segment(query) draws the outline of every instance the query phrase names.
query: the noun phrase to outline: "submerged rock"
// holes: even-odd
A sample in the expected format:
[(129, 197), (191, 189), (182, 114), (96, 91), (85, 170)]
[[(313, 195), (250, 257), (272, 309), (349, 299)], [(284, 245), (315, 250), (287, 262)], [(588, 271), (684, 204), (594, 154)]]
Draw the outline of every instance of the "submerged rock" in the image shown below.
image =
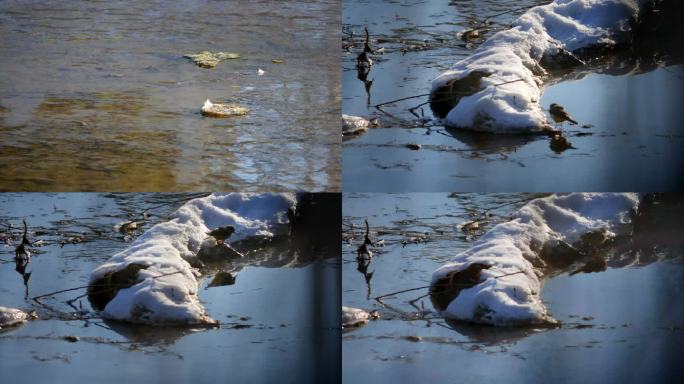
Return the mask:
[(196, 54), (189, 54), (182, 56), (185, 58), (191, 59), (194, 63), (203, 68), (214, 68), (220, 61), (228, 59), (239, 59), (240, 55), (236, 53), (221, 52), (217, 52), (213, 53), (209, 51), (203, 51)]
[(212, 117), (225, 117), (240, 116), (245, 115), (250, 112), (250, 109), (236, 104), (231, 104), (213, 103), (208, 99), (207, 99), (201, 109), (202, 115)]
[(36, 318), (35, 313), (28, 313), (18, 309), (0, 306), (0, 329), (5, 328), (21, 325), (27, 321)]

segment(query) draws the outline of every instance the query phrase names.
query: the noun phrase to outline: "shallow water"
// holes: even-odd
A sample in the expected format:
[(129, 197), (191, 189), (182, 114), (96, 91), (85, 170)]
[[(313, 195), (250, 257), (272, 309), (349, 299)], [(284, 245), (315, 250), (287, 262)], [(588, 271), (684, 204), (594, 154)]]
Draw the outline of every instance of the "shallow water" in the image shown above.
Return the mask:
[[(343, 305), (380, 311), (381, 319), (343, 333), (343, 381), (351, 383), (420, 382), (470, 383), (475, 382), (558, 382), (581, 383), (632, 382), (676, 382), (684, 372), (679, 360), (684, 334), (684, 284), (684, 264), (675, 261), (644, 263), (639, 267), (611, 268), (601, 273), (562, 275), (546, 280), (541, 297), (554, 316), (564, 324), (561, 328), (548, 330), (492, 328), (446, 322), (435, 314), (428, 298), (417, 299), (415, 308), (408, 302), (427, 293), (427, 288), (384, 298), (385, 308), (369, 298), (405, 289), (429, 285), (432, 271), (468, 247), (479, 235), (518, 209), (531, 195), (509, 194), (462, 194), (451, 198), (442, 193), (391, 194), (351, 193), (344, 195), (344, 224), (354, 223), (356, 236), (352, 245), (343, 244)], [(362, 238), (363, 218), (369, 219), (373, 241), (385, 239), (385, 247), (373, 248), (374, 257), (366, 272), (371, 273), (369, 294), (366, 279), (357, 269), (355, 250)], [(487, 210), (495, 214), (480, 232), (468, 237), (458, 229), (458, 225), (476, 218)], [(402, 245), (402, 241), (426, 233), (425, 242)], [(681, 250), (678, 255), (668, 255), (667, 260), (681, 260)], [(420, 309), (429, 321), (415, 318)]]
[[(547, 86), (541, 104), (546, 107), (553, 102), (561, 104), (580, 122), (580, 126), (564, 127), (573, 148), (559, 154), (550, 148), (550, 139), (544, 136), (478, 134), (460, 130), (448, 130), (430, 121), (425, 129), (409, 109), (427, 101), (426, 96), (383, 106), (381, 111), (367, 106), (405, 97), (430, 93), (432, 79), (473, 52), (477, 44), (469, 46), (458, 38), (458, 33), (473, 27), (472, 22), (503, 11), (541, 2), (472, 1), (448, 2), (428, 0), (419, 2), (386, 2), (346, 1), (343, 7), (343, 22), (347, 29), (356, 33), (354, 42), (361, 45), (363, 27), (367, 25), (373, 40), (382, 39), (373, 49), (385, 48), (385, 54), (375, 56), (376, 62), (366, 79), (373, 81), (369, 97), (363, 82), (358, 80), (355, 59), (361, 47), (354, 47), (351, 53), (343, 49), (343, 114), (380, 117), (381, 128), (373, 129), (361, 136), (345, 140), (343, 144), (343, 182), (345, 191), (505, 191), (652, 190), (665, 191), (680, 190), (684, 182), (684, 162), (680, 154), (684, 146), (684, 113), (679, 106), (684, 82), (684, 66), (676, 65), (644, 73), (618, 76), (590, 73)], [(518, 12), (498, 16), (487, 37), (517, 17)], [(417, 115), (433, 118), (428, 105), (414, 110)], [(423, 147), (416, 152), (405, 147), (411, 142)], [(425, 49), (411, 51), (422, 42), (427, 42)]]
[[(74, 310), (64, 301), (77, 297), (83, 290), (68, 292), (43, 299), (44, 307), (26, 298), (22, 278), (15, 270), (12, 245), (1, 248), (0, 281), (1, 305), (36, 310), (41, 318), (19, 327), (0, 332), (0, 381), (56, 382), (63, 383), (86, 380), (108, 383), (129, 381), (162, 382), (195, 382), (204, 383), (220, 381), (243, 382), (320, 382), (339, 376), (340, 368), (339, 293), (339, 263), (328, 259), (309, 260), (305, 259), (273, 260), (267, 256), (252, 263), (222, 266), (236, 275), (236, 284), (207, 288), (212, 276), (218, 269), (208, 272), (201, 285), (200, 298), (210, 315), (221, 322), (220, 329), (192, 330), (169, 327), (156, 328), (103, 321), (94, 314), (86, 298), (75, 301), (74, 306), (85, 311), (88, 320), (68, 320)], [(27, 268), (30, 273), (28, 297), (87, 284), (89, 273), (115, 253), (127, 247), (132, 239), (176, 209), (190, 194), (1, 194), (0, 199), (0, 222), (21, 225), (21, 218), (26, 217), (31, 231), (47, 231), (31, 240), (43, 239), (45, 246), (32, 248), (35, 254)], [(116, 224), (128, 220), (147, 208), (152, 208), (149, 223), (126, 239), (115, 228)], [(85, 243), (60, 245), (59, 240), (84, 233)], [(64, 340), (63, 336), (77, 336), (81, 339), (73, 344)]]
[[(331, 0), (301, 1), (278, 4), (266, 1), (243, 2), (187, 1), (176, 2), (38, 1), (4, 2), (0, 5), (0, 163), (0, 190), (148, 191), (229, 190), (251, 191), (278, 190), (340, 190), (339, 112), (340, 84), (336, 46), (340, 33), (329, 25), (339, 24), (339, 2)], [(223, 119), (201, 117), (200, 108), (206, 99), (241, 103), (252, 110), (248, 116)], [(215, 69), (202, 69), (181, 56), (205, 50), (240, 53), (242, 59), (222, 61)], [(272, 63), (272, 59), (283, 59), (283, 64)], [(266, 72), (262, 77), (256, 73), (260, 68)]]

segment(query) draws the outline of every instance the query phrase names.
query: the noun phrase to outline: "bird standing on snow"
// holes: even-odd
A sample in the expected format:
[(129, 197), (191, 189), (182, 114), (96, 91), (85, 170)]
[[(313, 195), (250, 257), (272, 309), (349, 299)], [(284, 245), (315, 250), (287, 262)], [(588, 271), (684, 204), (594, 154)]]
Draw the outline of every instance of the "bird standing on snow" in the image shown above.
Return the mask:
[(233, 226), (225, 226), (223, 227), (219, 227), (209, 232), (208, 234), (216, 239), (217, 243), (222, 244), (224, 243), (225, 239), (229, 237), (233, 234), (235, 230)]
[(552, 103), (549, 108), (549, 112), (553, 119), (555, 123), (560, 123), (562, 128), (562, 123), (565, 121), (569, 121), (571, 124), (576, 125), (578, 124), (568, 113), (563, 107), (555, 103)]

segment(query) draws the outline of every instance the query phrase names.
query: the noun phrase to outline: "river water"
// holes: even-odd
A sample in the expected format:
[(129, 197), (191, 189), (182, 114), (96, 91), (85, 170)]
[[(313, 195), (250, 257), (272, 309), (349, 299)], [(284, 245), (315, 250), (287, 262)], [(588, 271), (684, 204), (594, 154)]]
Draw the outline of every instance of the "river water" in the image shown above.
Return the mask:
[[(684, 146), (684, 112), (680, 107), (684, 86), (684, 67), (673, 62), (654, 70), (629, 70), (626, 62), (621, 71), (590, 71), (547, 84), (541, 101), (543, 108), (555, 102), (565, 107), (581, 125), (566, 128), (566, 135), (574, 148), (558, 153), (550, 148), (550, 139), (544, 136), (478, 134), (461, 130), (447, 130), (431, 121), (426, 129), (409, 109), (427, 101), (427, 95), (383, 106), (381, 111), (371, 106), (388, 101), (430, 93), (432, 80), (455, 63), (473, 53), (479, 43), (461, 41), (459, 34), (491, 16), (544, 1), (373, 1), (351, 0), (343, 2), (343, 24), (346, 32), (343, 47), (343, 114), (380, 117), (380, 127), (357, 137), (346, 139), (343, 144), (343, 182), (345, 191), (474, 191), (533, 191), (632, 190), (677, 191), (684, 185), (684, 162), (680, 154)], [(362, 48), (364, 26), (369, 28), (374, 49), (385, 51), (374, 56), (375, 64), (365, 80), (372, 81), (370, 88), (357, 77), (356, 56)], [(483, 34), (481, 41), (501, 29), (521, 14), (523, 10), (492, 17), (491, 30)], [(418, 116), (433, 117), (428, 104), (414, 110)], [(406, 144), (421, 144), (421, 149), (417, 151), (407, 148)]]
[[(71, 308), (66, 301), (85, 293), (83, 289), (43, 298), (40, 306), (32, 297), (59, 290), (87, 285), (90, 272), (114, 254), (129, 246), (130, 241), (175, 210), (193, 194), (97, 194), (93, 193), (39, 194), (7, 194), (0, 194), (0, 224), (3, 236), (11, 233), (16, 238), (0, 249), (0, 305), (37, 311), (39, 318), (22, 326), (0, 331), (0, 381), (4, 383), (16, 381), (69, 383), (89, 381), (107, 383), (136, 382), (283, 382), (294, 383), (327, 381), (340, 375), (339, 292), (339, 254), (326, 249), (312, 258), (268, 252), (267, 247), (261, 256), (242, 264), (219, 265), (205, 272), (199, 295), (208, 313), (222, 323), (219, 329), (193, 329), (139, 326), (102, 320), (93, 312), (86, 297), (75, 300)], [(32, 241), (43, 240), (44, 246), (31, 248), (34, 254), (25, 271), (31, 273), (26, 289), (22, 276), (15, 270), (14, 251), (23, 217), (28, 221)], [(141, 229), (129, 234), (119, 233), (115, 226), (136, 216), (146, 209), (150, 209), (148, 221)], [(213, 275), (222, 270), (232, 271), (236, 279), (233, 285), (208, 287)], [(80, 236), (84, 241), (74, 244), (67, 240)], [(77, 336), (78, 342), (65, 341), (64, 336)], [(81, 311), (83, 316), (73, 319)]]
[[(544, 382), (586, 383), (663, 382), (678, 381), (684, 371), (679, 358), (684, 337), (684, 284), (683, 247), (676, 234), (664, 228), (660, 252), (667, 248), (664, 244), (680, 244), (658, 261), (644, 259), (623, 268), (612, 268), (600, 273), (564, 274), (545, 280), (541, 297), (553, 316), (564, 324), (553, 330), (487, 327), (445, 322), (433, 309), (425, 288), (384, 298), (385, 307), (372, 298), (401, 290), (428, 286), (434, 270), (470, 246), (482, 233), (507, 217), (534, 196), (517, 194), (461, 194), (450, 196), (444, 193), (389, 194), (350, 193), (344, 195), (343, 225), (346, 234), (351, 234), (350, 225), (354, 225), (354, 240), (343, 244), (342, 305), (380, 311), (380, 319), (343, 333), (343, 381), (349, 383), (419, 382), (480, 383), (509, 382), (513, 383)], [(363, 240), (363, 219), (369, 219), (372, 241), (385, 240), (385, 246), (372, 248), (374, 256), (366, 270), (358, 270), (355, 250)], [(458, 225), (476, 219), (487, 210), (494, 214), (481, 230), (468, 235), (458, 230)], [(418, 312), (430, 320), (415, 319)]]
[[(276, 6), (270, 1), (179, 1), (175, 2), (103, 1), (3, 1), (0, 6), (0, 190), (118, 191), (291, 190), (340, 190), (339, 108), (340, 92), (339, 63), (336, 47), (340, 31), (330, 25), (339, 25), (339, 2), (332, 0), (286, 2)], [(199, 110), (207, 97), (215, 102), (235, 102), (251, 108), (251, 113), (243, 117), (220, 119), (202, 117)], [(182, 56), (205, 50), (240, 53), (242, 59), (222, 61), (215, 69), (201, 69)]]

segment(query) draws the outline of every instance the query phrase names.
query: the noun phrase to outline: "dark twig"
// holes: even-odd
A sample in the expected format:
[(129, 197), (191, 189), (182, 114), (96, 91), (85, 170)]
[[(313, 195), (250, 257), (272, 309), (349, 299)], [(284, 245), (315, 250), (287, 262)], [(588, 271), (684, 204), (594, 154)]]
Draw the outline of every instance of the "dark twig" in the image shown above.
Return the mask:
[(370, 106), (376, 108), (378, 108), (380, 106), (386, 105), (405, 100), (416, 98), (428, 96), (430, 96), (430, 93), (426, 94), (424, 94), (412, 96), (405, 97), (398, 99), (385, 102), (378, 104)]

